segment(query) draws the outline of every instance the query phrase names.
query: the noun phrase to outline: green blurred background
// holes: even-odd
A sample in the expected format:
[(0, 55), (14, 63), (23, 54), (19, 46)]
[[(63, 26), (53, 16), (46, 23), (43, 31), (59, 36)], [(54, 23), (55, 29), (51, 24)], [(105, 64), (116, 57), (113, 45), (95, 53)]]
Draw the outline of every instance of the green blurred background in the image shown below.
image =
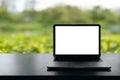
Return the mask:
[[(41, 53), (39, 54), (46, 53), (52, 53), (53, 51), (53, 35), (52, 28), (53, 24), (60, 23), (76, 23), (80, 24), (80, 23), (84, 24), (88, 23), (89, 24), (95, 23), (97, 24), (101, 24), (102, 29), (101, 36), (101, 52), (104, 53), (120, 53), (120, 12), (119, 10), (117, 11), (110, 9), (104, 8), (100, 6), (95, 6), (89, 9), (84, 9), (76, 6), (66, 5), (56, 5), (52, 7), (49, 7), (45, 9), (39, 10), (35, 10), (34, 7), (36, 3), (36, 0), (26, 0), (25, 7), (23, 11), (19, 12), (20, 11), (15, 11), (16, 7), (20, 7), (18, 6), (14, 6), (15, 1), (19, 1), (17, 0), (0, 0), (1, 1), (0, 10), (0, 53), (7, 53), (5, 54), (11, 53), (22, 54)], [(8, 8), (12, 5), (11, 9)], [(11, 5), (8, 4), (12, 3), (11, 4)], [(18, 0), (20, 1), (22, 0)]]

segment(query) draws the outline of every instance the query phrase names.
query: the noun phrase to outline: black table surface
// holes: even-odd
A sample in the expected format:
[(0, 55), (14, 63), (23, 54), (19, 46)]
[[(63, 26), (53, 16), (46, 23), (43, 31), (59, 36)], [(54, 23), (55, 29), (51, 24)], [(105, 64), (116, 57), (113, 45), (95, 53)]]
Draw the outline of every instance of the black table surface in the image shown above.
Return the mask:
[(79, 75), (84, 76), (85, 75), (98, 76), (117, 76), (119, 75), (120, 77), (120, 54), (102, 54), (101, 56), (102, 60), (104, 60), (109, 64), (110, 64), (112, 68), (111, 67), (111, 71), (47, 71), (47, 64), (51, 61), (49, 60), (53, 59), (53, 55), (51, 54), (0, 54), (0, 75), (32, 75), (49, 76), (71, 76), (69, 75), (76, 76), (81, 76)]

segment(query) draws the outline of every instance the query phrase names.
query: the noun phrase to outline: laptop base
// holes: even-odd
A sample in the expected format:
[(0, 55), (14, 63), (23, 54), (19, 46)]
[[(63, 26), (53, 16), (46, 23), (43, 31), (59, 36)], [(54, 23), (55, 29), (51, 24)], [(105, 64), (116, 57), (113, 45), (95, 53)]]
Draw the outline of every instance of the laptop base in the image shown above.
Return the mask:
[(72, 61), (54, 61), (54, 60), (50, 62), (47, 66), (48, 71), (69, 71), (74, 70), (79, 71), (77, 70), (84, 71), (110, 71), (111, 68), (110, 65), (109, 65), (103, 61), (99, 60), (101, 61), (76, 61), (78, 62)]

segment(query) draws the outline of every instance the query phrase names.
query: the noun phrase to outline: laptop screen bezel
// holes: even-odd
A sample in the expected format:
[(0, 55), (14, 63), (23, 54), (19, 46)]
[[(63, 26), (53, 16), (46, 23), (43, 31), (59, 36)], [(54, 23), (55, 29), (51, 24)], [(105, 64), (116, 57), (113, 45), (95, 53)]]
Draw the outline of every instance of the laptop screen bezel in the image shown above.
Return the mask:
[[(100, 47), (101, 41), (101, 28), (100, 24), (54, 24), (53, 27), (53, 56), (56, 57), (92, 57), (99, 58), (101, 55), (101, 45)], [(99, 33), (98, 34), (99, 38), (98, 36), (99, 40), (98, 38), (99, 42), (98, 49), (99, 47), (98, 51), (99, 49), (99, 54), (86, 55), (85, 53), (85, 55), (81, 54), (83, 55), (75, 55), (77, 54), (73, 55), (67, 55), (63, 54), (65, 55), (59, 55), (61, 54), (57, 55), (55, 51), (56, 49), (56, 45), (55, 47), (56, 40), (55, 42), (56, 38), (55, 35), (56, 37), (56, 27), (58, 26), (67, 26), (65, 27), (69, 26), (73, 27), (71, 26), (96, 26), (94, 27), (98, 26), (99, 28)]]

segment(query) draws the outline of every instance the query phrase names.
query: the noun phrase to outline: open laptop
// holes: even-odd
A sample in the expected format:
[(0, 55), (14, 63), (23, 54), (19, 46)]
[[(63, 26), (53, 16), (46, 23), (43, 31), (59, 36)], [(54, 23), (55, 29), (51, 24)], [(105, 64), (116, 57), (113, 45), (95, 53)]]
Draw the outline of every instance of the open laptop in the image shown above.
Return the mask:
[(109, 64), (102, 60), (101, 61), (100, 55), (101, 57), (100, 46), (100, 30), (101, 28), (99, 24), (54, 24), (53, 29), (53, 41), (54, 47), (53, 49), (54, 57), (47, 66), (47, 69), (50, 70), (110, 70), (110, 68), (111, 68)]

